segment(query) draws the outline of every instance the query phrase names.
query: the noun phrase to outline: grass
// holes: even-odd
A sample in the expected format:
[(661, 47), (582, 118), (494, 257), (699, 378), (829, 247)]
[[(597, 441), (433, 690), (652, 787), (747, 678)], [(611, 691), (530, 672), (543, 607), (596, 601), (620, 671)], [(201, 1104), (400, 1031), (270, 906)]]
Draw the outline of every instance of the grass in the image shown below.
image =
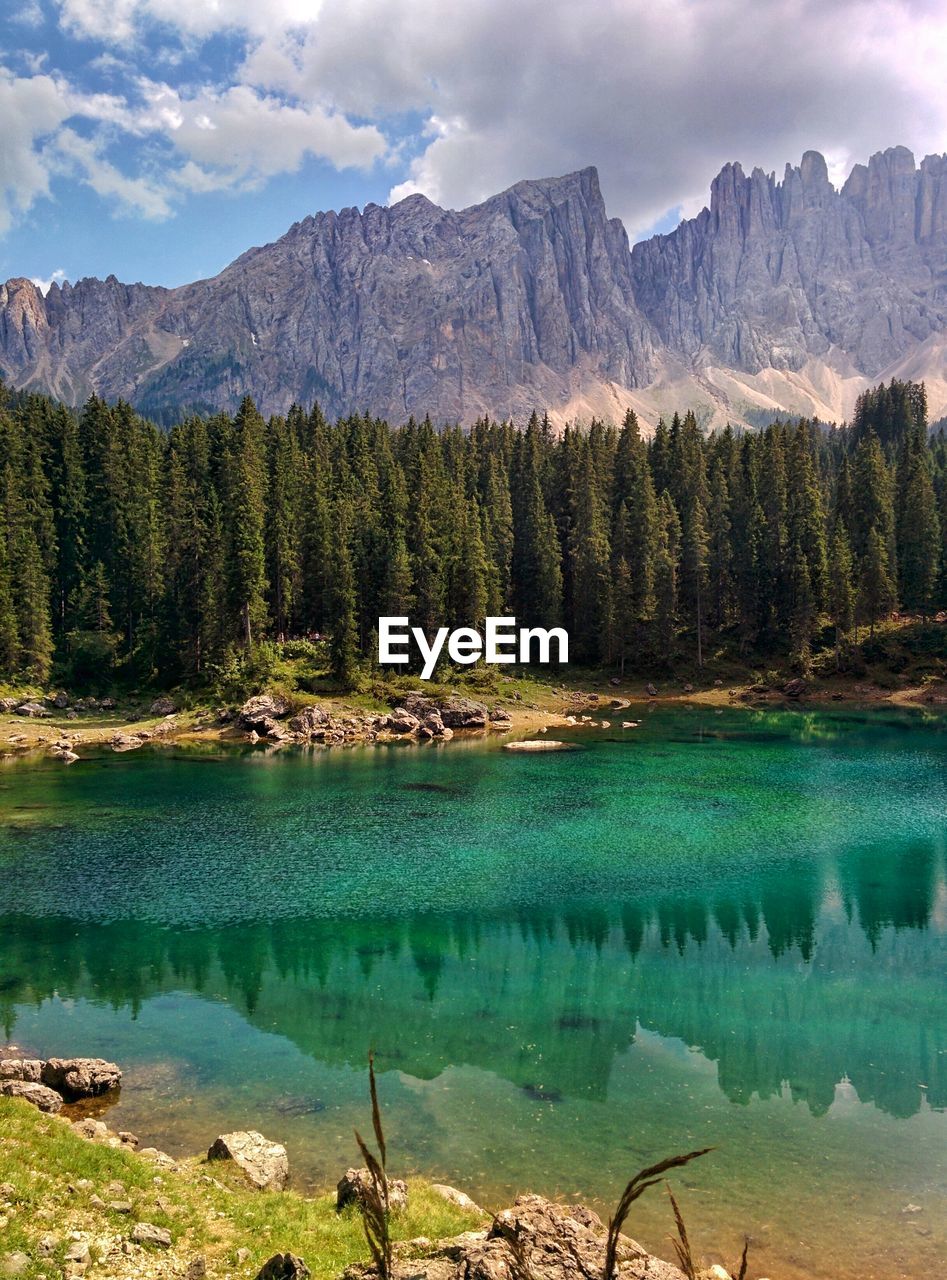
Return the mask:
[[(97, 1238), (129, 1235), (137, 1220), (168, 1228), (173, 1238), (171, 1252), (150, 1254), (150, 1274), (162, 1274), (157, 1268), (164, 1260), (170, 1275), (172, 1260), (185, 1263), (199, 1254), (206, 1259), (208, 1276), (253, 1277), (273, 1252), (290, 1250), (303, 1258), (317, 1280), (335, 1280), (350, 1263), (368, 1260), (361, 1216), (355, 1206), (336, 1214), (334, 1193), (308, 1199), (296, 1192), (262, 1193), (253, 1191), (224, 1165), (216, 1162), (211, 1170), (200, 1158), (183, 1162), (179, 1172), (163, 1170), (133, 1152), (83, 1140), (62, 1119), (47, 1117), (21, 1101), (0, 1098), (0, 1182), (14, 1186), (13, 1211), (0, 1208), (9, 1221), (0, 1228), (0, 1255), (20, 1251), (30, 1255), (31, 1265), (23, 1274), (26, 1279), (61, 1276), (70, 1231), (87, 1233), (95, 1260)], [(410, 1181), (408, 1210), (392, 1216), (392, 1235), (396, 1241), (425, 1236), (434, 1239), (449, 1237), (479, 1224), (479, 1220), (441, 1199), (424, 1181)], [(126, 1200), (132, 1203), (131, 1215), (96, 1208), (89, 1202), (94, 1194), (104, 1201)], [(38, 1242), (48, 1233), (60, 1241), (49, 1257), (39, 1256)], [(135, 1257), (123, 1259), (126, 1276), (135, 1275)], [(108, 1269), (93, 1265), (89, 1274), (113, 1274), (111, 1258)], [(123, 1194), (108, 1188), (113, 1181), (123, 1184)], [(249, 1250), (245, 1261), (237, 1263), (239, 1249)]]

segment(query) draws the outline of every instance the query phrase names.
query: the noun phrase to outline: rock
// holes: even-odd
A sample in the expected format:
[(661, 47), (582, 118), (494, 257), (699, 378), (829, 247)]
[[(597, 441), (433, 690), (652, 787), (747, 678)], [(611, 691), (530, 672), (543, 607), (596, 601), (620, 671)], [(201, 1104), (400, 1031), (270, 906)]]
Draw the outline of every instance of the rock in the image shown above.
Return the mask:
[(163, 716), (172, 715), (176, 713), (178, 709), (177, 705), (173, 699), (167, 696), (163, 696), (156, 699), (151, 705), (150, 710), (150, 714), (156, 716)]
[(549, 739), (529, 740), (504, 743), (503, 750), (520, 753), (534, 753), (578, 750), (578, 744)]
[(152, 1246), (165, 1249), (170, 1248), (172, 1241), (170, 1233), (167, 1229), (144, 1222), (138, 1222), (132, 1230), (130, 1238), (133, 1243), (145, 1246)]
[(3, 1080), (0, 1084), (0, 1095), (10, 1097), (18, 1097), (28, 1102), (47, 1114), (56, 1114), (61, 1110), (63, 1103), (62, 1097), (55, 1091), (43, 1085), (28, 1081), (12, 1080)]
[(325, 710), (317, 705), (312, 705), (305, 708), (288, 722), (289, 728), (293, 733), (305, 737), (312, 737), (318, 733), (323, 732), (330, 722), (330, 716)]
[(653, 683), (649, 683), (645, 689), (646, 695), (650, 698), (656, 698), (658, 695), (658, 691)]
[(305, 1263), (293, 1253), (274, 1253), (260, 1268), (256, 1275), (256, 1280), (306, 1280), (312, 1273)]
[(51, 1233), (47, 1233), (40, 1238), (37, 1244), (37, 1250), (41, 1256), (48, 1257), (54, 1253), (59, 1246), (59, 1237)]
[(31, 1264), (31, 1259), (27, 1254), (21, 1251), (15, 1251), (4, 1255), (0, 1261), (0, 1274), (7, 1277), (14, 1277), (22, 1275), (28, 1270)]
[(36, 702), (26, 702), (15, 707), (15, 711), (17, 715), (28, 718), (48, 718), (49, 714), (48, 710), (40, 704)]
[(138, 735), (133, 735), (119, 734), (110, 740), (110, 746), (114, 752), (119, 753), (130, 751), (141, 747), (144, 740)]
[(102, 1122), (90, 1117), (73, 1123), (72, 1128), (77, 1135), (90, 1141), (97, 1141), (101, 1142), (107, 1140), (109, 1133), (107, 1126)]
[(0, 1200), (11, 1201), (16, 1197), (16, 1188), (9, 1182), (0, 1183)]
[(418, 731), (421, 723), (419, 719), (405, 708), (400, 706), (395, 708), (392, 713), (387, 719), (387, 729), (396, 734), (412, 734)]
[(275, 722), (287, 715), (291, 709), (290, 703), (283, 695), (266, 693), (253, 697), (243, 704), (238, 714), (238, 722), (245, 731), (257, 731), (261, 736), (267, 736), (275, 726)]
[(42, 1083), (42, 1072), (43, 1064), (42, 1060), (26, 1059), (1, 1059), (0, 1064), (0, 1081), (7, 1080), (17, 1080), (35, 1083)]
[(206, 1262), (203, 1256), (198, 1256), (191, 1260), (185, 1272), (185, 1280), (204, 1280), (207, 1274), (207, 1269)]
[(286, 1186), (289, 1176), (288, 1158), (284, 1147), (270, 1141), (255, 1131), (239, 1131), (218, 1137), (208, 1151), (207, 1160), (232, 1159), (243, 1172), (248, 1182), (258, 1190), (282, 1190)]
[(4, 697), (0, 699), (0, 714), (8, 714), (15, 711), (20, 704), (18, 699), (10, 697)]
[(110, 1211), (122, 1215), (126, 1215), (131, 1214), (133, 1207), (130, 1201), (111, 1201), (107, 1206)]
[(787, 697), (794, 698), (798, 698), (806, 692), (807, 688), (807, 683), (804, 679), (798, 678), (790, 680), (783, 685), (782, 691)]
[(403, 709), (423, 722), (431, 715), (436, 716), (443, 726), (453, 730), (482, 728), (486, 726), (489, 720), (489, 711), (485, 704), (459, 695), (452, 695), (442, 700), (433, 699), (420, 692), (412, 692), (405, 697)]
[(263, 1266), (257, 1274), (256, 1280), (304, 1280), (312, 1274), (304, 1261), (291, 1252), (274, 1254)]
[(69, 1099), (99, 1096), (119, 1087), (123, 1073), (116, 1064), (97, 1058), (74, 1058), (68, 1059), (52, 1058), (44, 1063), (42, 1071), (42, 1082), (49, 1087), (55, 1089)]
[(57, 709), (64, 710), (69, 707), (69, 697), (65, 691), (57, 691), (49, 700), (50, 704)]
[(250, 1255), (250, 1250), (244, 1247), (239, 1247), (236, 1252), (236, 1260), (238, 1266), (244, 1266), (249, 1261)]
[(431, 1190), (448, 1202), (462, 1210), (482, 1216), (484, 1212), (467, 1194), (451, 1186), (444, 1184), (431, 1184)]
[(498, 707), (494, 707), (489, 714), (489, 718), (490, 724), (502, 728), (511, 725), (511, 716), (504, 708)]
[[(396, 1280), (504, 1280), (514, 1277), (528, 1277), (532, 1280), (576, 1280), (603, 1275), (607, 1231), (598, 1216), (584, 1207), (558, 1204), (536, 1196), (520, 1196), (512, 1208), (501, 1212), (488, 1230), (467, 1232), (434, 1246), (429, 1256), (395, 1263)], [(629, 1237), (620, 1236), (617, 1250), (618, 1280), (684, 1280), (683, 1273), (670, 1264), (652, 1256)], [(370, 1275), (366, 1268), (352, 1267), (345, 1273), (348, 1280)]]
[(106, 1210), (106, 1203), (98, 1194), (94, 1194), (89, 1197), (89, 1206), (97, 1210)]
[[(367, 1168), (349, 1168), (337, 1184), (337, 1211), (340, 1211), (348, 1205), (362, 1199), (366, 1189), (372, 1186), (371, 1176)], [(408, 1204), (408, 1192), (406, 1183), (400, 1179), (388, 1178), (390, 1209), (399, 1211), (406, 1209)]]
[(694, 693), (694, 685), (688, 682), (683, 685), (683, 693)]
[(87, 1241), (83, 1239), (79, 1239), (70, 1243), (65, 1252), (65, 1260), (68, 1262), (77, 1263), (83, 1266), (87, 1266), (91, 1260), (91, 1252)]

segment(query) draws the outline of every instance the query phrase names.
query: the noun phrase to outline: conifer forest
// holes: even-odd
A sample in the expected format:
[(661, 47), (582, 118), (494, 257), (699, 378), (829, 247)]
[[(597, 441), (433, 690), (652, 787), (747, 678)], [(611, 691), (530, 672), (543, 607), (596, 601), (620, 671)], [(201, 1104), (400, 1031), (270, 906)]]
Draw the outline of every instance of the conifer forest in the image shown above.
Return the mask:
[(247, 398), (234, 416), (188, 417), (166, 431), (141, 417), (127, 404), (91, 398), (79, 412), (40, 395), (0, 390), (0, 679), (98, 684), (118, 680), (200, 685), (273, 649), (323, 643), (333, 679), (348, 688), (376, 661), (378, 616), (405, 615), (425, 629), (479, 624), (485, 616), (510, 615), (526, 626), (564, 626), (575, 664), (618, 671), (659, 670), (683, 656), (699, 666), (719, 647), (748, 659), (779, 655), (800, 672), (827, 652), (842, 671), (880, 623), (898, 610), (925, 620), (947, 607), (947, 437), (928, 428), (924, 385), (893, 381), (861, 395), (852, 422), (838, 429), (807, 420), (778, 423), (756, 432), (703, 434), (693, 414), (676, 415), (646, 438), (630, 411), (619, 429), (599, 422), (557, 433), (537, 414), (524, 427), (484, 420), (466, 432), (411, 420), (401, 427), (360, 415), (329, 423), (317, 407), (265, 420)]

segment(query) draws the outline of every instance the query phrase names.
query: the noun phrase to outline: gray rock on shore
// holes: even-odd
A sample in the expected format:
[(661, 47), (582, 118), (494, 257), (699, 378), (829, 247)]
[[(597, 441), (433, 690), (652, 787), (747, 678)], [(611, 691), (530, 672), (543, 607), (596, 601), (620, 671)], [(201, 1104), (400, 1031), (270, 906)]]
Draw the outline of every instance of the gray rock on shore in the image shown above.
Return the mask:
[[(337, 1184), (337, 1213), (350, 1204), (363, 1201), (366, 1193), (372, 1186), (372, 1178), (367, 1168), (349, 1168)], [(390, 1209), (397, 1211), (406, 1210), (408, 1203), (408, 1191), (406, 1183), (400, 1179), (389, 1178), (388, 1183)]]
[(41, 1111), (48, 1114), (57, 1114), (63, 1106), (63, 1099), (61, 1095), (52, 1089), (41, 1084), (30, 1081), (12, 1079), (0, 1080), (0, 1096), (20, 1098), (30, 1103)]
[(267, 1139), (257, 1131), (239, 1131), (219, 1136), (208, 1150), (207, 1161), (222, 1160), (231, 1160), (240, 1168), (249, 1184), (259, 1190), (284, 1190), (289, 1178), (289, 1167), (287, 1154), (284, 1147)]

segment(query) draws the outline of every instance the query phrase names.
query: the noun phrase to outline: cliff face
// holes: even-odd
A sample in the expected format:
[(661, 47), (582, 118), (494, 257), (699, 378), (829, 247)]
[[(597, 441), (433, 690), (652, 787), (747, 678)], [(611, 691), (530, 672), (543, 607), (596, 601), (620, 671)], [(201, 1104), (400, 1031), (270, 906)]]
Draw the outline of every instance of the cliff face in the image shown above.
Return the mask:
[(747, 177), (739, 165), (727, 165), (712, 184), (710, 208), (667, 235), (636, 245), (631, 255), (635, 297), (665, 346), (696, 366), (716, 365), (755, 373), (765, 368), (800, 370), (810, 357), (827, 358), (833, 350), (848, 357), (857, 372), (875, 378), (947, 324), (947, 157), (928, 157), (917, 170), (912, 154), (901, 146), (873, 156), (868, 166), (857, 165), (840, 193), (831, 185), (823, 156), (808, 151), (797, 169), (787, 166), (782, 183), (756, 169)]
[[(918, 170), (905, 148), (894, 148), (855, 168), (841, 192), (832, 188), (822, 156), (810, 151), (783, 179), (727, 164), (713, 184), (710, 209), (630, 251), (622, 223), (607, 217), (594, 168), (554, 180), (524, 182), (472, 209), (446, 212), (419, 195), (386, 209), (375, 205), (305, 218), (274, 244), (250, 250), (214, 278), (172, 290), (90, 279), (51, 288), (45, 298), (25, 279), (0, 285), (0, 369), (13, 386), (34, 386), (78, 404), (91, 392), (129, 399), (146, 413), (171, 414), (182, 407), (230, 410), (248, 393), (270, 414), (317, 398), (330, 414), (363, 410), (399, 421), (411, 414), (469, 422), (481, 413), (522, 417), (537, 406), (559, 415), (636, 407), (648, 419), (676, 395), (680, 405), (709, 400), (706, 416), (740, 416), (751, 406), (832, 414), (866, 382), (913, 358), (912, 376), (922, 376), (947, 342), (947, 157), (927, 157)], [(844, 371), (844, 390), (826, 390), (824, 369)]]
[(651, 372), (651, 331), (633, 303), (627, 238), (621, 223), (607, 219), (595, 171), (588, 169), (559, 180), (523, 183), (475, 208), (458, 213), (441, 210), (419, 195), (388, 209), (374, 205), (306, 218), (275, 243), (246, 253), (214, 279), (169, 291), (85, 279), (74, 287), (54, 285), (44, 300), (27, 281), (12, 281), (0, 297), (0, 362), (14, 384), (39, 384), (73, 400), (94, 388), (108, 397), (124, 396), (151, 413), (184, 405), (230, 408), (249, 392), (270, 413), (317, 397), (329, 413), (362, 410), (400, 420), (412, 413), (444, 420), (469, 420), (481, 411), (523, 414), (537, 405), (563, 403), (582, 382), (614, 381), (633, 388)]

